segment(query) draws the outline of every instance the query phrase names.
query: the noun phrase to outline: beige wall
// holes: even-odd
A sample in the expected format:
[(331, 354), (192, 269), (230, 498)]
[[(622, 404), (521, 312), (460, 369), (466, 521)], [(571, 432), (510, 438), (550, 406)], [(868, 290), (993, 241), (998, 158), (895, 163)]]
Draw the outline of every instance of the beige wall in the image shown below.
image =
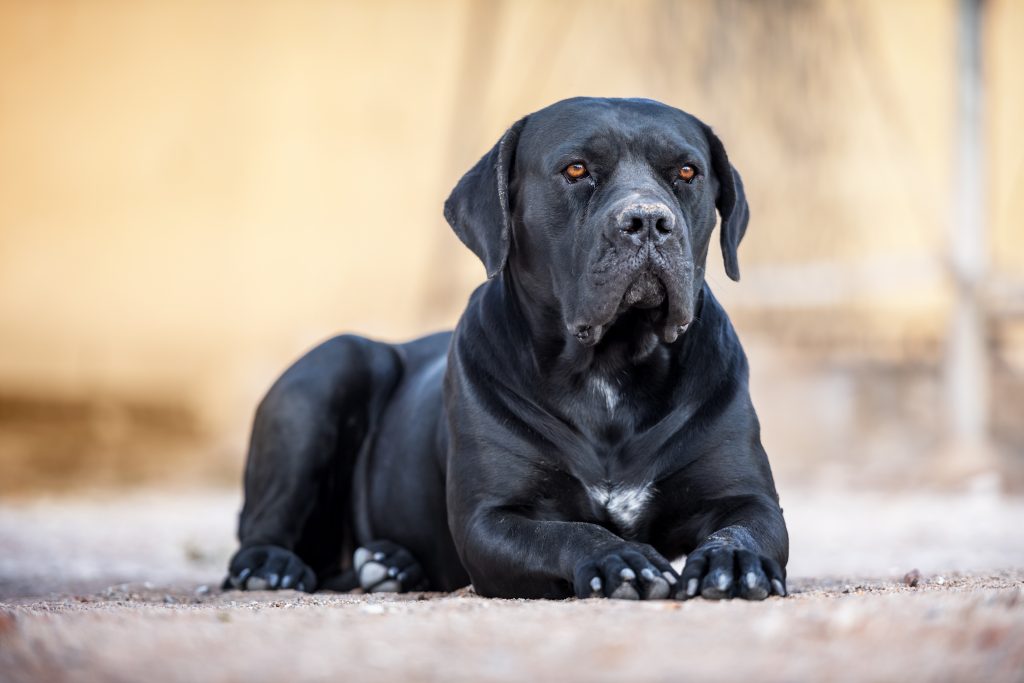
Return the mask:
[[(776, 350), (808, 347), (865, 359), (937, 361), (951, 297), (945, 249), (955, 191), (955, 1), (920, 0), (796, 3), (762, 2), (435, 2), (0, 2), (0, 400), (147, 401), (183, 411), (237, 455), (254, 400), (283, 365), (311, 343), (343, 329), (395, 339), (450, 325), (483, 270), (447, 229), (439, 208), (453, 182), (518, 116), (564, 97), (580, 94), (654, 97), (701, 115), (722, 134), (750, 192), (754, 220), (740, 254), (745, 281), (733, 286), (715, 265), (710, 277), (746, 332)], [(999, 277), (1018, 282), (1024, 262), (1022, 183), (1021, 5), (1005, 0), (991, 2), (987, 31), (992, 259)]]
[(989, 59), (986, 75), (990, 106), (987, 121), (991, 155), (990, 195), (993, 265), (998, 275), (1019, 282), (1024, 278), (1024, 165), (1024, 50), (1020, 42), (1024, 32), (1024, 3), (1007, 0), (993, 2), (986, 27), (990, 37), (986, 54)]

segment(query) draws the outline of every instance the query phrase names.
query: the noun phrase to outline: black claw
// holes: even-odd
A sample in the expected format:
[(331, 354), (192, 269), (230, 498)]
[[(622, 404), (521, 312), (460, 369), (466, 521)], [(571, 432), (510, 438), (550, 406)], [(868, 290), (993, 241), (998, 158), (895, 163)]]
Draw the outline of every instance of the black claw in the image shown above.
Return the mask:
[(251, 574), (252, 573), (250, 568), (244, 568), (238, 575), (238, 579), (239, 583), (244, 584)]
[(771, 583), (775, 593), (781, 596), (785, 597), (787, 593), (785, 588), (782, 582), (777, 579), (773, 579)]
[(293, 576), (287, 575), (280, 581), (280, 588), (286, 589), (290, 587), (293, 580)]

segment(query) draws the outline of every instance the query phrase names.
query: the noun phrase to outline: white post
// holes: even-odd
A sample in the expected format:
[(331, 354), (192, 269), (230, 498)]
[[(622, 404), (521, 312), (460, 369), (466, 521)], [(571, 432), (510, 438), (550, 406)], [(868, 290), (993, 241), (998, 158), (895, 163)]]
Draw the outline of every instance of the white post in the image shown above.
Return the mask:
[(947, 341), (945, 386), (950, 435), (956, 459), (967, 465), (964, 459), (983, 458), (988, 446), (989, 368), (985, 314), (981, 297), (988, 257), (983, 121), (982, 47), (981, 42), (983, 0), (959, 0), (957, 79), (957, 144), (950, 175), (954, 185), (950, 188), (954, 203), (952, 220), (949, 226), (949, 260), (956, 287)]

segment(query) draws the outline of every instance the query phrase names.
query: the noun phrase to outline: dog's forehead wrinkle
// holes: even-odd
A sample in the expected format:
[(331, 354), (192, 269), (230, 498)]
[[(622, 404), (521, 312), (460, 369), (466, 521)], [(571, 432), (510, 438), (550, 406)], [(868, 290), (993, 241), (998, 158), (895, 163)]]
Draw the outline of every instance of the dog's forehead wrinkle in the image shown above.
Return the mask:
[(592, 123), (589, 131), (580, 133), (578, 123), (567, 131), (557, 127), (539, 130), (534, 141), (543, 151), (542, 157), (563, 162), (570, 158), (581, 157), (586, 160), (616, 161), (623, 164), (644, 166), (665, 161), (666, 157), (694, 156), (705, 157), (698, 140), (690, 140), (694, 136), (682, 134), (675, 121), (659, 120), (654, 122), (646, 121), (624, 124), (620, 121)]
[[(595, 161), (612, 161), (623, 154), (629, 146), (613, 128), (597, 130), (584, 138), (578, 135), (561, 135), (557, 133), (551, 136), (539, 135), (536, 142), (543, 152), (536, 157), (546, 160), (545, 166), (558, 165), (572, 160)], [(545, 137), (553, 138), (545, 140)]]

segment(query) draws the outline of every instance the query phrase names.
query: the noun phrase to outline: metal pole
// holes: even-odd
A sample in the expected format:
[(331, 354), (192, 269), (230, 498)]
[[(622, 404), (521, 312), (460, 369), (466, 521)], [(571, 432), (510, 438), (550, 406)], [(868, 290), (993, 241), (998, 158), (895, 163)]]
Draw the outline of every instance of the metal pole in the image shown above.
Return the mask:
[(959, 0), (957, 80), (957, 142), (952, 177), (955, 185), (951, 190), (954, 204), (949, 236), (950, 263), (956, 287), (947, 345), (945, 390), (952, 446), (964, 457), (980, 457), (988, 444), (989, 382), (989, 365), (985, 315), (981, 295), (988, 258), (987, 221), (985, 202), (985, 170), (983, 124), (982, 23), (983, 0)]

